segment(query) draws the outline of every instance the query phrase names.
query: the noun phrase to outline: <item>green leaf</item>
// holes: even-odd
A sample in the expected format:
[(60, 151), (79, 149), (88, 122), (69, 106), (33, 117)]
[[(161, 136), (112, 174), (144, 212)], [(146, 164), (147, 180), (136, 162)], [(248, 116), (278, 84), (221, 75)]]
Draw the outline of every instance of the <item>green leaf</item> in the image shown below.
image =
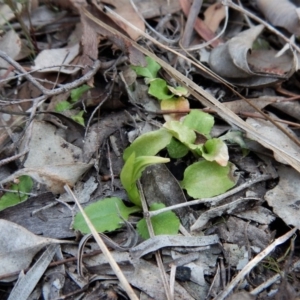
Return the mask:
[(172, 93), (170, 93), (169, 89), (168, 89), (166, 81), (160, 78), (156, 78), (150, 82), (150, 86), (148, 90), (148, 93), (154, 97), (160, 100), (164, 100), (172, 98), (175, 95)]
[(149, 57), (146, 57), (147, 65), (146, 67), (132, 66), (132, 68), (137, 74), (137, 75), (153, 79), (157, 77), (157, 74), (161, 67), (156, 61)]
[(181, 86), (175, 87), (175, 88), (171, 86), (168, 86), (168, 88), (170, 91), (172, 93), (177, 96), (188, 96), (189, 93), (187, 89)]
[(79, 112), (75, 115), (71, 116), (71, 120), (72, 119), (76, 122), (83, 126), (85, 126), (84, 122), (84, 118), (83, 117), (84, 112), (83, 110)]
[(23, 193), (30, 193), (33, 185), (33, 181), (32, 180), (29, 176), (25, 175), (19, 177), (19, 183), (17, 184), (12, 184), (9, 189), (13, 191), (18, 191), (16, 192), (6, 192), (0, 199), (0, 211), (5, 209), (6, 208), (17, 205), (18, 204), (27, 200), (29, 196)]
[(206, 160), (211, 161), (216, 161), (219, 165), (224, 166), (226, 166), (228, 162), (229, 158), (228, 149), (226, 144), (221, 140), (217, 138), (214, 138), (209, 140), (203, 145), (202, 150), (202, 155)]
[(184, 119), (183, 124), (188, 127), (203, 135), (207, 138), (211, 138), (210, 135), (211, 130), (214, 124), (214, 118), (210, 114), (197, 110), (192, 110)]
[(140, 206), (140, 199), (138, 191), (136, 185), (135, 180), (133, 180), (134, 168), (135, 158), (136, 156), (134, 151), (128, 158), (125, 163), (122, 169), (120, 174), (120, 178), (121, 182), (129, 197), (132, 202), (137, 205)]
[(121, 171), (120, 178), (122, 184), (127, 193), (130, 200), (137, 206), (141, 206), (141, 202), (139, 193), (136, 185), (136, 181), (140, 178), (143, 172), (147, 166), (158, 163), (165, 163), (171, 161), (167, 158), (152, 156), (141, 156), (136, 158), (134, 151), (128, 158), (125, 163)]
[(175, 158), (175, 159), (184, 157), (189, 151), (189, 148), (188, 148), (183, 144), (181, 142), (174, 138), (173, 137), (170, 143), (167, 147), (167, 149), (168, 153), (171, 158)]
[[(87, 215), (94, 226), (98, 232), (112, 231), (122, 226), (123, 220), (118, 216), (120, 215), (126, 220), (128, 220), (128, 215), (141, 210), (138, 206), (129, 207), (125, 206), (122, 200), (116, 197), (111, 198), (106, 198), (102, 200), (98, 201), (87, 206), (84, 210)], [(73, 227), (76, 230), (78, 230), (84, 234), (90, 233), (90, 230), (87, 225), (85, 221), (81, 212), (78, 212), (75, 217)]]
[(215, 196), (221, 194), (225, 192), (231, 188), (236, 184), (236, 179), (233, 175), (235, 167), (230, 161), (225, 168), (221, 166), (215, 162), (204, 161), (200, 161), (191, 165), (185, 170), (184, 174), (184, 178), (181, 184), (182, 188), (186, 189), (189, 195), (194, 198), (207, 198)]
[(71, 100), (70, 101), (71, 103), (75, 103), (76, 102), (81, 98), (82, 94), (90, 89), (90, 86), (86, 85), (83, 85), (79, 87), (72, 90), (70, 96)]
[(143, 156), (153, 156), (157, 154), (158, 152), (164, 148), (170, 143), (172, 136), (166, 129), (162, 128), (160, 129), (152, 132), (146, 133), (137, 138), (129, 147), (125, 149), (123, 156), (123, 159), (126, 161), (130, 155), (134, 152), (135, 152), (136, 157)]
[(58, 103), (55, 105), (55, 111), (58, 112), (62, 112), (68, 110), (70, 110), (71, 109), (73, 105), (71, 104), (67, 101), (63, 101)]
[(194, 131), (183, 124), (177, 121), (169, 121), (164, 124), (164, 128), (166, 128), (169, 132), (170, 133), (181, 142), (186, 145), (194, 143), (196, 139), (196, 135)]
[[(151, 218), (151, 221), (155, 235), (176, 235), (178, 232), (180, 224), (180, 222), (178, 218), (175, 213), (171, 211), (167, 211)], [(150, 237), (149, 234), (146, 223), (146, 221), (143, 217), (137, 224), (137, 229), (139, 233), (144, 239), (148, 239)], [(155, 203), (150, 206), (150, 211), (152, 211), (160, 209), (165, 207), (165, 205), (161, 203)]]

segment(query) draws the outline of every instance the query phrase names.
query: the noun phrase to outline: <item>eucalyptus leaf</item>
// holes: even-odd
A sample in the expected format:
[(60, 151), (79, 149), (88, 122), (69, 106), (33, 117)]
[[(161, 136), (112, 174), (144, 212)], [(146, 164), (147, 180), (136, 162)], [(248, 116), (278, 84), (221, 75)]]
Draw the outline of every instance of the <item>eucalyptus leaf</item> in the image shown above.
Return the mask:
[(172, 94), (168, 88), (166, 81), (160, 78), (156, 78), (150, 82), (150, 86), (148, 90), (148, 93), (159, 100), (163, 100), (172, 98), (174, 96), (173, 92)]
[(134, 152), (135, 152), (136, 157), (143, 156), (152, 156), (156, 155), (159, 151), (165, 148), (170, 142), (172, 138), (172, 136), (166, 129), (162, 128), (161, 129), (151, 132), (146, 133), (137, 138), (129, 147), (125, 149), (123, 156), (123, 159), (126, 161), (130, 155)]
[(156, 61), (149, 57), (146, 57), (147, 65), (146, 67), (134, 66), (132, 66), (132, 68), (137, 74), (138, 75), (147, 78), (153, 79), (157, 77), (157, 74), (161, 67)]
[[(129, 214), (140, 211), (140, 207), (135, 206), (131, 207), (126, 207), (122, 200), (116, 197), (108, 198), (98, 201), (87, 206), (84, 210), (87, 215), (94, 226), (98, 232), (112, 231), (122, 226), (123, 222), (119, 215), (121, 215), (123, 219), (128, 220)], [(90, 230), (85, 221), (83, 217), (81, 212), (78, 212), (75, 217), (73, 227), (76, 230), (78, 230), (84, 234), (90, 233)]]
[[(155, 235), (175, 235), (177, 234), (179, 229), (180, 223), (179, 219), (174, 212), (170, 211), (169, 211), (162, 213), (151, 218), (151, 221)], [(148, 239), (150, 236), (147, 228), (146, 221), (143, 217), (137, 224), (137, 229), (139, 233), (144, 239)], [(160, 209), (165, 207), (165, 205), (161, 203), (153, 203), (150, 207), (150, 211), (152, 211)]]
[(30, 193), (33, 185), (33, 181), (30, 176), (24, 175), (19, 177), (19, 183), (15, 183), (10, 186), (9, 189), (13, 192), (7, 192), (1, 197), (0, 198), (0, 211), (12, 206), (14, 206), (18, 204), (27, 200), (29, 196), (23, 193)]
[(199, 110), (191, 110), (191, 111), (184, 119), (183, 124), (189, 128), (194, 130), (199, 133), (203, 135), (207, 138), (211, 138), (210, 133), (214, 124), (214, 117), (207, 113), (203, 112)]
[(207, 198), (215, 196), (223, 193), (235, 186), (237, 179), (234, 175), (235, 166), (230, 162), (224, 167), (215, 162), (206, 161), (202, 160), (204, 161), (197, 162), (191, 165), (185, 170), (184, 174), (184, 178), (181, 184), (182, 188), (186, 189), (189, 196), (196, 198)]

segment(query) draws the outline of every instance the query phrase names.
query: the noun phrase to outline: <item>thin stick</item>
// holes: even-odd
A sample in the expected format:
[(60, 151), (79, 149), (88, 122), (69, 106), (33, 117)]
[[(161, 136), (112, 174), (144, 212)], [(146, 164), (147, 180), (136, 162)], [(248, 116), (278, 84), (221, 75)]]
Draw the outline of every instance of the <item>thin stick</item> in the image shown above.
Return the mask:
[[(151, 221), (149, 214), (149, 212), (145, 197), (143, 191), (142, 186), (139, 180), (138, 179), (137, 184), (139, 190), (143, 211), (149, 233), (149, 234), (151, 238), (155, 237), (155, 235)], [(155, 255), (156, 259), (160, 272), (165, 290), (166, 294), (168, 300), (171, 300), (175, 299), (172, 297), (172, 292), (170, 288), (163, 264), (161, 256), (159, 251), (155, 251)]]
[(260, 176), (246, 182), (237, 187), (232, 189), (225, 193), (211, 198), (204, 198), (186, 202), (174, 205), (157, 210), (148, 212), (150, 217), (152, 217), (159, 214), (164, 212), (181, 208), (187, 206), (195, 205), (203, 203), (211, 203), (214, 205), (224, 199), (230, 196), (235, 194), (240, 191), (256, 183), (266, 180), (270, 179), (273, 177), (270, 175), (263, 175), (265, 176)]
[(93, 236), (100, 248), (103, 253), (107, 259), (109, 263), (115, 274), (119, 280), (122, 286), (126, 292), (129, 298), (133, 300), (138, 300), (138, 298), (134, 292), (132, 288), (116, 262), (103, 241), (96, 230), (86, 214), (83, 209), (78, 200), (68, 185), (65, 185), (64, 187), (68, 194), (73, 198), (84, 218)]
[(194, 0), (190, 9), (184, 32), (182, 37), (181, 42), (183, 48), (187, 48), (190, 44), (190, 42), (194, 27), (196, 19), (197, 18), (201, 8), (203, 0)]
[(238, 274), (227, 286), (224, 291), (220, 293), (217, 297), (214, 298), (214, 300), (221, 300), (225, 299), (239, 282), (261, 261), (268, 255), (279, 245), (283, 243), (289, 239), (297, 230), (297, 228), (294, 228), (286, 233), (286, 234), (277, 239), (260, 253), (249, 262)]
[(90, 71), (83, 76), (76, 80), (70, 83), (64, 85), (58, 88), (50, 90), (45, 88), (32, 76), (18, 63), (9, 56), (9, 55), (2, 51), (0, 51), (0, 57), (9, 63), (17, 70), (21, 73), (25, 75), (23, 76), (44, 94), (44, 95), (49, 96), (57, 95), (63, 92), (65, 92), (81, 85), (85, 82), (87, 81), (94, 76), (100, 67), (101, 63), (99, 60), (96, 60)]

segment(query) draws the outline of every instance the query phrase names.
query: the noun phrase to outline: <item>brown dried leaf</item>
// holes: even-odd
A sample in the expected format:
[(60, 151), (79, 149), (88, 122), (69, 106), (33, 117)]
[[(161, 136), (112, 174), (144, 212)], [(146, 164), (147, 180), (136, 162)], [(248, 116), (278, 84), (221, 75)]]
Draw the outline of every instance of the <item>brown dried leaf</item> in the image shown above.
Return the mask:
[[(143, 31), (145, 30), (145, 25), (143, 21), (137, 14), (132, 6), (128, 0), (117, 0), (119, 1), (111, 0), (104, 0), (106, 1), (102, 1), (102, 3), (111, 5), (115, 7), (115, 12), (127, 20), (136, 27)], [(123, 23), (116, 19), (114, 19), (114, 22), (128, 34), (133, 40), (137, 40), (139, 38), (140, 34), (135, 30)]]
[(225, 17), (226, 13), (225, 10), (225, 6), (218, 2), (211, 5), (205, 10), (204, 14), (205, 20), (204, 18), (204, 23), (208, 26), (211, 31), (215, 33), (219, 27), (220, 24)]
[[(204, 21), (199, 18), (197, 18), (195, 22), (194, 28), (199, 35), (206, 41), (209, 41), (215, 38), (215, 35), (213, 31), (208, 27)], [(191, 5), (188, 1), (183, 0), (179, 0), (180, 2), (180, 4), (185, 15), (186, 16), (188, 16)], [(215, 40), (210, 44), (214, 47), (216, 47), (222, 41), (219, 39)]]

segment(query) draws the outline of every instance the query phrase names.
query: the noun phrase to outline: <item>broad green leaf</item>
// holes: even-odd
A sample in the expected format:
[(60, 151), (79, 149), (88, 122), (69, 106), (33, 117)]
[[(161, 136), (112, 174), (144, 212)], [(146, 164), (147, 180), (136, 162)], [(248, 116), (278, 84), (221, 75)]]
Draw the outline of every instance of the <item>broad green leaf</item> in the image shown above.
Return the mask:
[(17, 192), (6, 192), (0, 199), (0, 211), (12, 206), (14, 206), (28, 199), (29, 196), (23, 193), (30, 193), (33, 185), (33, 181), (32, 180), (29, 176), (25, 175), (19, 177), (19, 183), (17, 184), (13, 184), (8, 188), (11, 190)]
[[(180, 224), (180, 222), (178, 218), (175, 213), (171, 211), (167, 211), (151, 218), (151, 221), (155, 235), (176, 235), (178, 232)], [(149, 234), (146, 223), (146, 221), (143, 217), (137, 224), (137, 229), (139, 233), (144, 239), (148, 239), (150, 237)], [(161, 203), (155, 203), (150, 206), (150, 211), (152, 211), (160, 209), (165, 207), (165, 205)]]
[(177, 121), (169, 121), (164, 124), (164, 128), (165, 128), (176, 138), (181, 142), (185, 144), (185, 145), (194, 143), (196, 139), (196, 135), (194, 131), (183, 124)]
[(191, 129), (195, 130), (196, 132), (200, 133), (206, 137), (206, 138), (210, 138), (210, 133), (212, 128), (214, 124), (214, 118), (210, 114), (197, 110), (192, 110), (184, 119), (183, 124)]
[(173, 137), (170, 143), (167, 147), (167, 150), (170, 157), (175, 159), (184, 157), (189, 151), (189, 148), (188, 148), (183, 144), (181, 142), (174, 138)]
[(88, 91), (90, 88), (91, 87), (87, 85), (83, 85), (79, 87), (72, 90), (70, 96), (71, 99), (70, 102), (73, 103), (77, 102), (80, 98), (84, 92)]
[(168, 86), (168, 88), (170, 91), (172, 93), (177, 96), (188, 96), (189, 93), (187, 89), (181, 86), (175, 87), (175, 88), (171, 86)]
[(126, 161), (130, 155), (134, 152), (135, 152), (136, 157), (143, 156), (152, 156), (156, 155), (159, 151), (163, 149), (170, 143), (172, 136), (166, 129), (162, 128), (160, 129), (152, 132), (146, 133), (137, 138), (129, 147), (125, 149), (123, 156), (123, 159)]
[(137, 74), (137, 75), (152, 79), (156, 78), (157, 76), (157, 74), (161, 67), (156, 61), (149, 57), (146, 57), (147, 65), (146, 67), (132, 66), (132, 68)]
[(168, 88), (167, 85), (166, 81), (160, 78), (156, 78), (150, 82), (150, 86), (148, 90), (148, 93), (159, 100), (163, 100), (172, 98), (175, 95), (171, 93)]
[[(98, 232), (103, 232), (107, 231), (109, 232), (121, 227), (124, 221), (118, 216), (121, 215), (127, 221), (129, 214), (140, 211), (140, 207), (135, 206), (131, 207), (125, 206), (122, 200), (116, 197), (111, 197), (113, 198), (108, 198), (98, 201), (87, 206), (84, 210), (87, 215), (94, 226)], [(75, 217), (73, 227), (76, 230), (78, 230), (84, 234), (90, 233), (90, 230), (87, 225), (83, 217), (81, 212), (78, 212)]]
[(229, 158), (228, 149), (226, 144), (221, 140), (217, 138), (214, 138), (209, 140), (203, 145), (202, 150), (202, 155), (206, 160), (211, 161), (216, 161), (219, 165), (224, 166), (226, 166), (228, 162)]
[(55, 105), (55, 111), (58, 112), (64, 112), (62, 111), (70, 110), (71, 109), (73, 105), (67, 101), (63, 101), (58, 103)]
[(79, 112), (75, 115), (71, 116), (71, 120), (72, 119), (76, 122), (83, 126), (85, 126), (84, 122), (84, 118), (83, 117), (84, 112), (83, 110)]
[(230, 161), (225, 168), (221, 166), (215, 162), (204, 161), (200, 161), (191, 165), (185, 170), (184, 174), (184, 178), (181, 184), (182, 188), (186, 189), (189, 195), (194, 198), (207, 198), (215, 196), (224, 193), (235, 185), (237, 180), (233, 175), (235, 167)]
[(122, 185), (126, 191), (130, 200), (137, 206), (141, 206), (141, 202), (138, 190), (136, 185), (136, 181), (140, 178), (142, 173), (147, 166), (158, 163), (165, 163), (171, 161), (167, 158), (163, 158), (154, 156), (144, 156), (136, 157), (134, 151), (128, 158), (125, 163), (121, 171), (120, 177)]

